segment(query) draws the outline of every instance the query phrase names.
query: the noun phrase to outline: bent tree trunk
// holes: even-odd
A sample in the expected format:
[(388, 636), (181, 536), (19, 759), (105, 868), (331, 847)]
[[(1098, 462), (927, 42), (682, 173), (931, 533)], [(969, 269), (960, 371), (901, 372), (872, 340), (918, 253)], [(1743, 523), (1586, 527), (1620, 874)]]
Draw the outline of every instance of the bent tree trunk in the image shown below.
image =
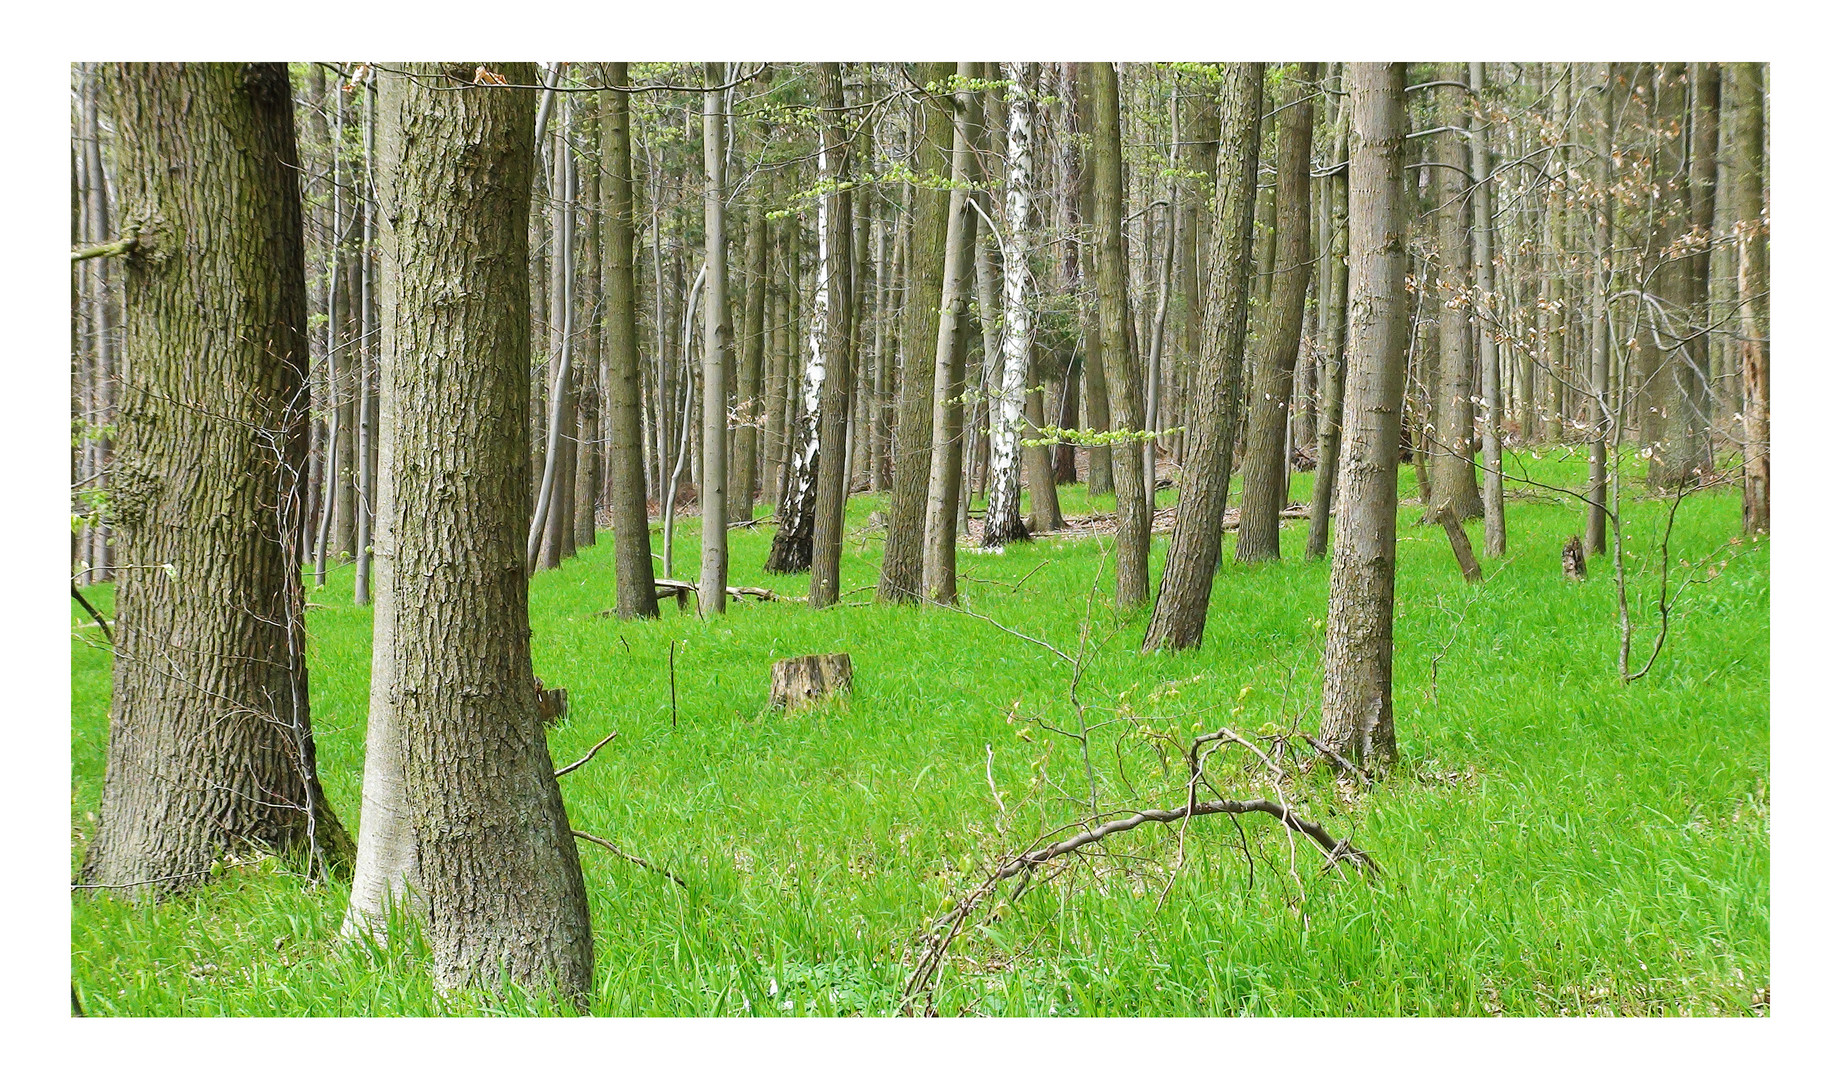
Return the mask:
[(1236, 551), (1237, 562), (1280, 560), (1280, 514), (1287, 504), (1287, 445), (1289, 406), (1312, 262), (1311, 143), (1317, 64), (1301, 64), (1296, 78), (1289, 75), (1279, 114), (1277, 141), (1276, 244), (1276, 278), (1260, 336), (1262, 355), (1255, 364), (1244, 465), (1243, 499)]
[[(529, 331), (527, 246), (534, 98), (472, 85), (475, 64), (419, 64), (384, 79), (381, 109), (384, 301), (378, 574), (371, 703), (358, 866), (347, 927), (377, 929), (387, 904), (407, 898), (423, 922), (439, 987), (492, 986), (501, 977), (531, 988), (550, 987), (581, 1005), (591, 989), (592, 939), (579, 859), (546, 744), (530, 657), (524, 519), (529, 480)], [(534, 81), (531, 64), (487, 65), (512, 84)]]
[(1221, 143), (1217, 160), (1216, 217), (1211, 234), (1209, 283), (1213, 287), (1204, 311), (1202, 345), (1193, 379), (1184, 479), (1161, 584), (1142, 650), (1195, 648), (1201, 643), (1210, 593), (1219, 558), (1222, 525), (1238, 416), (1252, 255), (1253, 208), (1258, 167), (1264, 64), (1231, 64), (1225, 65), (1221, 93)]
[(1349, 218), (1352, 286), (1340, 486), (1340, 520), (1336, 535), (1323, 670), (1322, 742), (1355, 762), (1387, 765), (1396, 759), (1391, 676), (1400, 407), (1404, 385), (1407, 315), (1405, 285), (1407, 216), (1404, 204), (1402, 157), (1406, 130), (1403, 105), (1405, 64), (1347, 64), (1353, 127)]
[[(637, 352), (636, 293), (634, 278), (634, 218), (631, 175), (629, 96), (620, 90), (602, 90), (601, 154), (604, 244), (604, 310), (606, 462), (614, 536), (616, 608), (619, 619), (658, 617), (649, 534), (642, 415), (642, 380)], [(607, 63), (604, 78), (613, 86), (628, 86), (628, 64)]]
[(306, 299), (298, 162), (288, 73), (282, 64), (123, 64), (108, 70), (119, 133), (122, 220), (142, 223), (138, 247), (125, 264), (125, 350), (113, 487), (119, 581), (108, 758), (97, 829), (79, 875), (85, 884), (113, 887), (139, 883), (117, 895), (149, 897), (202, 883), (218, 856), (250, 849), (306, 850), (312, 871), (350, 859), (350, 840), (319, 789), (307, 691), (299, 540), (308, 417)]

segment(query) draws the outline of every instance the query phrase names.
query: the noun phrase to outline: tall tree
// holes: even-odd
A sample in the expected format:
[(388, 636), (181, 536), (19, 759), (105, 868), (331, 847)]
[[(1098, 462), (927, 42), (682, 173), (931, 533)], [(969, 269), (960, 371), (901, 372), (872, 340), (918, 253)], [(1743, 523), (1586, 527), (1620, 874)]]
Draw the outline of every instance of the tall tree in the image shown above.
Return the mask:
[(702, 617), (725, 612), (728, 558), (726, 487), (728, 467), (727, 373), (731, 365), (732, 326), (728, 306), (727, 242), (725, 218), (726, 178), (725, 92), (715, 89), (726, 82), (724, 64), (711, 62), (704, 65), (703, 128), (706, 284), (702, 374), (702, 480), (700, 495), (702, 518), (699, 608)]
[[(1127, 284), (1127, 262), (1118, 75), (1113, 63), (1101, 62), (1092, 65), (1095, 212), (1099, 317), (1101, 322), (1102, 366), (1106, 377), (1112, 424), (1132, 437), (1144, 424), (1139, 373), (1129, 333), (1131, 318)], [(1148, 596), (1148, 557), (1151, 539), (1151, 513), (1141, 456), (1129, 445), (1129, 452), (1112, 455), (1117, 509), (1116, 554), (1117, 575), (1116, 604), (1123, 608), (1141, 604)]]
[(824, 118), (821, 130), (820, 168), (822, 217), (818, 224), (820, 271), (818, 286), (818, 317), (811, 331), (811, 365), (826, 368), (819, 401), (817, 472), (811, 534), (811, 607), (824, 607), (839, 601), (839, 571), (846, 502), (851, 482), (846, 469), (845, 439), (852, 392), (851, 344), (853, 337), (851, 210), (852, 148), (843, 128), (845, 97), (840, 63), (826, 62), (818, 65), (818, 98)]
[(1282, 79), (1282, 103), (1277, 108), (1276, 277), (1258, 336), (1261, 354), (1254, 367), (1255, 379), (1249, 395), (1249, 425), (1243, 468), (1243, 500), (1235, 555), (1238, 563), (1280, 559), (1279, 515), (1286, 506), (1288, 494), (1287, 452), (1294, 370), (1298, 356), (1312, 261), (1311, 146), (1318, 64), (1306, 62)]
[(973, 62), (959, 63), (950, 172), (950, 182), (940, 312), (934, 358), (933, 440), (925, 525), (922, 586), (925, 598), (940, 604), (954, 604), (956, 597), (957, 502), (964, 498), (961, 464), (963, 449), (963, 382), (967, 342), (967, 304), (977, 225), (969, 190), (975, 177), (970, 131), (980, 123), (979, 94), (972, 86), (980, 65)]
[(1321, 737), (1325, 745), (1357, 762), (1385, 766), (1397, 758), (1392, 699), (1393, 618), (1399, 430), (1408, 328), (1405, 286), (1407, 218), (1401, 158), (1407, 130), (1403, 105), (1406, 65), (1397, 63), (1346, 64), (1352, 123), (1349, 218), (1351, 259), (1350, 338), (1347, 366), (1339, 518), (1332, 572), (1324, 661)]
[(1216, 217), (1210, 233), (1209, 282), (1212, 287), (1204, 312), (1204, 331), (1187, 414), (1191, 430), (1178, 509), (1161, 584), (1142, 649), (1196, 647), (1201, 644), (1211, 590), (1220, 555), (1222, 525), (1241, 399), (1242, 361), (1248, 318), (1254, 207), (1259, 158), (1264, 71), (1263, 64), (1225, 64), (1220, 101), (1221, 141), (1216, 166)]
[(1745, 402), (1743, 414), (1745, 476), (1743, 500), (1743, 521), (1746, 532), (1770, 532), (1769, 305), (1769, 208), (1766, 157), (1765, 65), (1754, 63), (1729, 64), (1730, 128), (1727, 141), (1735, 166), (1733, 204), (1738, 255), (1737, 278), (1739, 353)]
[[(1079, 150), (1076, 187), (1081, 223), (1077, 280), (1084, 345), (1084, 428), (1106, 433), (1111, 427), (1110, 393), (1104, 364), (1105, 340), (1098, 296), (1099, 231), (1097, 206), (1096, 155), (1091, 137), (1095, 129), (1096, 70), (1099, 64), (1075, 63), (1076, 106), (1071, 114)], [(1099, 440), (1087, 449), (1087, 491), (1090, 496), (1114, 495), (1113, 456), (1110, 446)]]
[(1328, 554), (1341, 439), (1344, 396), (1344, 350), (1349, 288), (1348, 243), (1348, 155), (1349, 107), (1341, 104), (1337, 110), (1333, 151), (1323, 193), (1330, 199), (1329, 213), (1331, 242), (1325, 272), (1319, 277), (1323, 299), (1320, 321), (1324, 328), (1324, 345), (1319, 367), (1319, 394), (1318, 445), (1313, 497), (1310, 508), (1306, 557), (1310, 560), (1322, 559)]
[(604, 64), (605, 82), (614, 89), (600, 90), (601, 184), (604, 207), (600, 222), (603, 230), (605, 449), (614, 545), (616, 610), (620, 619), (658, 616), (649, 536), (642, 414), (643, 386), (637, 350), (636, 291), (634, 276), (634, 211), (630, 135), (630, 97), (625, 91), (615, 88), (629, 85), (628, 66), (620, 61)]
[(581, 868), (547, 746), (531, 663), (524, 529), (529, 479), (529, 264), (527, 247), (534, 98), (491, 83), (531, 84), (531, 64), (413, 64), (383, 79), (380, 106), (384, 285), (383, 402), (374, 658), (359, 855), (348, 926), (379, 931), (385, 907), (401, 902), (423, 921), (438, 986), (492, 985), (502, 977), (529, 988), (548, 986), (579, 1004), (589, 995), (593, 947)]
[(1494, 287), (1492, 185), (1488, 133), (1489, 120), (1483, 109), (1484, 64), (1475, 60), (1467, 65), (1473, 115), (1470, 124), (1473, 208), (1473, 256), (1475, 299), (1480, 318), (1473, 324), (1480, 355), (1480, 408), (1478, 418), (1485, 476), (1481, 496), (1485, 526), (1485, 553), (1488, 558), (1502, 558), (1506, 552), (1500, 428), (1503, 406), (1497, 337), (1499, 298)]
[(891, 491), (887, 509), (886, 543), (876, 594), (878, 602), (916, 602), (921, 596), (924, 528), (933, 439), (934, 367), (924, 360), (935, 355), (947, 232), (948, 197), (940, 180), (951, 165), (945, 155), (952, 138), (951, 110), (944, 85), (954, 70), (946, 63), (918, 64), (917, 80), (927, 88), (917, 97), (917, 120), (912, 124), (913, 168), (924, 182), (913, 184), (909, 252), (904, 274), (908, 290), (901, 307), (900, 354), (904, 360), (898, 387)]
[(96, 832), (83, 860), (81, 880), (131, 896), (154, 895), (201, 884), (218, 858), (252, 849), (305, 850), (314, 873), (350, 857), (350, 840), (320, 791), (307, 685), (299, 520), (307, 419), (307, 311), (298, 159), (289, 76), (282, 64), (121, 64), (108, 68), (120, 161), (121, 220), (138, 229), (125, 268), (124, 367), (112, 490), (119, 562), (108, 758)]
[(990, 422), (989, 494), (981, 545), (990, 549), (1030, 538), (1020, 511), (1020, 419), (1027, 374), (1034, 343), (1032, 319), (1036, 302), (1030, 267), (1033, 116), (1032, 90), (1036, 82), (1036, 72), (1030, 65), (1008, 64), (1004, 66), (1005, 79), (1011, 86), (1008, 132), (1005, 221), (1002, 257), (1004, 280), (1001, 364), (998, 385), (990, 384)]
[(1460, 64), (1445, 64), (1436, 79), (1449, 85), (1436, 89), (1438, 126), (1445, 128), (1436, 135), (1431, 194), (1437, 231), (1439, 263), (1433, 272), (1441, 299), (1438, 312), (1439, 350), (1429, 448), (1429, 472), (1433, 506), (1427, 508), (1431, 518), (1450, 512), (1458, 521), (1480, 516), (1483, 511), (1477, 484), (1475, 464), (1471, 329), (1471, 201), (1468, 196), (1467, 148), (1463, 132), (1465, 72)]

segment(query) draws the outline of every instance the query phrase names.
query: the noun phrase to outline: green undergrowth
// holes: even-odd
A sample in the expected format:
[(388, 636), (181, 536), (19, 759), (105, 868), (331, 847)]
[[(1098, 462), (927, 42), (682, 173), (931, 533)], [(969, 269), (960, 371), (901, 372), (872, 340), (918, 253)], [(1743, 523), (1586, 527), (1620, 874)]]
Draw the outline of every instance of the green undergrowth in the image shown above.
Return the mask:
[[(1006, 889), (950, 951), (929, 1006), (942, 1015), (1750, 1015), (1769, 1011), (1768, 551), (1764, 542), (1739, 543), (1739, 495), (1730, 487), (1689, 497), (1676, 517), (1671, 584), (1687, 578), (1663, 651), (1643, 680), (1621, 685), (1611, 561), (1597, 556), (1584, 584), (1563, 579), (1560, 548), (1581, 526), (1580, 503), (1555, 491), (1511, 484), (1509, 557), (1487, 561), (1484, 585), (1463, 584), (1440, 529), (1419, 524), (1419, 504), (1400, 508), (1394, 702), (1403, 764), (1371, 792), (1340, 787), (1316, 770), (1290, 786), (1302, 813), (1375, 855), (1386, 872), (1374, 880), (1322, 866), (1320, 854), (1265, 815), (1146, 826), (1088, 849), (1014, 899)], [(1091, 774), (1103, 811), (1184, 804), (1183, 743), (1222, 724), (1248, 735), (1316, 730), (1329, 564), (1304, 562), (1305, 521), (1284, 524), (1282, 563), (1237, 567), (1228, 536), (1200, 651), (1141, 656), (1145, 611), (1115, 612), (1110, 538), (1050, 538), (959, 559), (966, 612), (872, 603), (884, 535), (867, 524), (882, 495), (852, 500), (839, 608), (741, 601), (707, 624), (669, 604), (656, 622), (616, 621), (610, 538), (531, 584), (536, 673), (571, 692), (572, 713), (549, 739), (557, 765), (618, 731), (593, 762), (561, 780), (573, 824), (682, 877), (688, 888), (583, 843), (598, 955), (594, 1011), (606, 1015), (880, 1015), (896, 1012), (918, 933), (1001, 857), (1089, 814)], [(411, 927), (385, 949), (338, 938), (346, 885), (309, 886), (277, 859), (225, 867), (209, 887), (150, 908), (85, 894), (72, 901), (72, 980), (90, 1014), (179, 1015), (540, 1013), (557, 1010), (537, 996), (440, 998)], [(326, 792), (355, 834), (369, 670), (370, 612), (352, 606), (350, 567), (310, 593), (311, 687)], [(105, 755), (109, 655), (73, 615), (72, 865), (93, 827)], [(857, 678), (851, 698), (787, 716), (765, 709), (773, 658), (847, 650)], [(1627, 553), (1639, 668), (1655, 635), (1658, 548), (1668, 503), (1627, 499)], [(732, 581), (801, 596), (808, 578), (763, 575), (770, 527), (732, 531)], [(1206, 770), (1225, 795), (1270, 796), (1266, 773), (1238, 748), (1215, 756)], [(1579, 486), (1585, 460), (1569, 449), (1520, 457), (1538, 481)], [(1083, 658), (1078, 694), (1091, 732), (1087, 764), (1069, 698), (1073, 666), (1017, 633)], [(693, 575), (697, 522), (678, 522), (677, 576)], [(1078, 485), (1063, 488), (1066, 514), (1113, 508)], [(1167, 544), (1155, 537), (1155, 581)], [(106, 611), (110, 589), (87, 590)]]

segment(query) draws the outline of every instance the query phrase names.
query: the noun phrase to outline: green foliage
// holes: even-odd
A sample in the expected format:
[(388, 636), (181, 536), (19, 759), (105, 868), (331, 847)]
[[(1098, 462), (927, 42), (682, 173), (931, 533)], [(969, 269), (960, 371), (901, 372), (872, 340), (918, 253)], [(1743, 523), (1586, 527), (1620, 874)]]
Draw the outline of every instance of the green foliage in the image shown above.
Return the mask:
[[(1148, 826), (1112, 839), (1065, 877), (1033, 886), (951, 949), (935, 1002), (942, 1015), (1753, 1014), (1769, 985), (1768, 543), (1723, 547), (1739, 530), (1738, 494), (1721, 490), (1687, 500), (1672, 543), (1678, 557), (1718, 575), (1686, 592), (1666, 649), (1647, 680), (1620, 686), (1613, 582), (1605, 559), (1578, 585), (1561, 577), (1560, 546), (1582, 523), (1581, 506), (1511, 484), (1511, 558), (1488, 564), (1483, 586), (1463, 585), (1439, 528), (1419, 524), (1418, 504), (1400, 508), (1394, 706), (1404, 765), (1375, 792), (1340, 795), (1323, 775), (1295, 784), (1303, 809), (1378, 857), (1389, 873), (1377, 883), (1326, 873), (1273, 822), (1203, 819), (1180, 831)], [(1085, 767), (1074, 741), (1068, 663), (963, 612), (870, 604), (883, 535), (864, 526), (883, 496), (853, 499), (837, 608), (742, 602), (706, 624), (667, 605), (661, 620), (627, 624), (599, 615), (613, 604), (609, 540), (531, 583), (536, 672), (572, 693), (572, 715), (549, 735), (556, 762), (572, 761), (611, 729), (620, 737), (562, 784), (573, 823), (682, 876), (688, 888), (584, 846), (598, 960), (595, 1012), (608, 1015), (882, 1015), (894, 1010), (917, 929), (980, 879), (977, 869), (1086, 813)], [(1315, 730), (1329, 565), (1303, 562), (1304, 521), (1282, 528), (1285, 562), (1239, 567), (1224, 550), (1202, 651), (1139, 655), (1144, 612), (1115, 613), (1109, 541), (1050, 536), (994, 554), (961, 549), (962, 591), (971, 609), (1074, 654), (1086, 632), (1090, 651), (1078, 694), (1089, 706), (1093, 765), (1105, 807), (1181, 804), (1185, 769), (1174, 741), (1225, 723), (1243, 734)], [(385, 949), (340, 941), (345, 886), (309, 888), (278, 860), (225, 867), (209, 888), (149, 910), (87, 895), (73, 902), (72, 981), (91, 1015), (424, 1015), (563, 1012), (535, 997), (440, 999), (429, 982), (425, 947), (406, 929)], [(350, 605), (351, 567), (309, 595), (311, 686), (326, 793), (354, 830), (368, 693), (370, 612)], [(109, 655), (73, 605), (72, 861), (88, 842), (106, 754)], [(846, 701), (786, 716), (765, 709), (771, 659), (851, 649), (857, 688)], [(1628, 551), (1641, 655), (1654, 629), (1656, 551), (1665, 504), (1627, 503)], [(759, 574), (770, 531), (732, 531), (734, 581), (799, 594), (808, 580)], [(1522, 462), (1541, 480), (1579, 486), (1585, 457), (1562, 451)], [(1266, 794), (1260, 771), (1219, 753), (1214, 781), (1228, 794)], [(1067, 485), (1066, 514), (1114, 510)], [(695, 565), (695, 521), (682, 520), (677, 565)], [(677, 716), (672, 719), (668, 658), (675, 644)], [(85, 590), (107, 612), (112, 586)]]

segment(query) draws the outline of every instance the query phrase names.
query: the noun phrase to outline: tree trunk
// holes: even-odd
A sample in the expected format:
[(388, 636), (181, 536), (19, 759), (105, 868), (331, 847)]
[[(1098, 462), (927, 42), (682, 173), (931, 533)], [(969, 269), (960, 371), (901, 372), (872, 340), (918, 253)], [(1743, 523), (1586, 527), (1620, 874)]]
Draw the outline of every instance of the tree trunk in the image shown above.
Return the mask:
[(1177, 514), (1158, 595), (1142, 648), (1194, 648), (1201, 644), (1211, 590), (1218, 563), (1240, 394), (1252, 267), (1253, 210), (1259, 155), (1264, 64), (1225, 64), (1220, 109), (1222, 142), (1217, 160), (1216, 215), (1208, 251), (1210, 295), (1204, 311), (1203, 349), (1199, 356), (1188, 413), (1191, 432)]
[(1277, 112), (1276, 279), (1258, 336), (1261, 354), (1255, 366), (1255, 382), (1250, 393), (1248, 439), (1243, 465), (1243, 498), (1235, 559), (1240, 563), (1280, 559), (1280, 514), (1288, 504), (1287, 440), (1294, 373), (1312, 261), (1311, 144), (1313, 121), (1312, 99), (1317, 87), (1317, 64), (1301, 64), (1296, 78), (1292, 72), (1284, 81), (1283, 101)]
[[(1113, 426), (1129, 434), (1140, 432), (1143, 422), (1139, 373), (1128, 332), (1131, 320), (1127, 286), (1127, 257), (1124, 233), (1125, 217), (1118, 78), (1113, 64), (1103, 62), (1092, 65), (1095, 164), (1094, 177), (1098, 257), (1099, 316), (1102, 327), (1102, 364), (1106, 377)], [(1127, 442), (1127, 452), (1112, 455), (1117, 506), (1116, 559), (1117, 570), (1116, 605), (1124, 609), (1147, 600), (1151, 516), (1140, 454)]]
[(755, 199), (749, 210), (746, 227), (746, 293), (745, 316), (737, 394), (738, 425), (733, 448), (732, 484), (729, 494), (729, 521), (748, 523), (754, 518), (754, 502), (758, 483), (759, 429), (764, 420), (763, 367), (765, 336), (767, 223), (763, 201)]
[(840, 592), (839, 570), (849, 478), (846, 474), (845, 438), (851, 398), (852, 282), (851, 192), (853, 155), (842, 125), (845, 104), (840, 63), (827, 62), (818, 66), (818, 95), (825, 114), (819, 158), (822, 182), (835, 188), (834, 194), (822, 197), (818, 233), (821, 245), (817, 316), (811, 327), (812, 365), (826, 368), (819, 403), (819, 444), (811, 536), (810, 607), (819, 608), (837, 603)]
[[(702, 382), (702, 461), (699, 613), (703, 618), (725, 612), (728, 561), (726, 486), (728, 470), (727, 421), (727, 372), (731, 365), (732, 326), (728, 306), (727, 242), (725, 218), (725, 104), (723, 92), (703, 91), (704, 220), (707, 279), (704, 307)], [(725, 82), (725, 64), (710, 62), (704, 65), (705, 86), (719, 86)]]
[(990, 382), (989, 421), (989, 494), (981, 546), (992, 549), (1030, 538), (1020, 510), (1020, 420), (1033, 341), (1034, 286), (1030, 278), (1033, 106), (1032, 102), (1033, 72), (1023, 65), (1008, 64), (1002, 72), (1014, 90), (1009, 112), (1004, 243), (1002, 254), (1004, 289), (1002, 308), (1002, 345), (998, 384)]
[(108, 757), (96, 833), (84, 857), (80, 879), (130, 898), (149, 898), (201, 884), (219, 858), (257, 848), (305, 852), (310, 875), (349, 861), (351, 842), (320, 791), (308, 696), (298, 515), (309, 409), (307, 311), (298, 159), (287, 70), (283, 64), (123, 64), (109, 67), (120, 167), (121, 220), (140, 223), (139, 247), (125, 261), (125, 368), (112, 493), (119, 557)]
[(1481, 492), (1485, 527), (1485, 555), (1490, 558), (1502, 558), (1506, 553), (1506, 533), (1504, 517), (1500, 425), (1503, 407), (1497, 339), (1498, 296), (1494, 285), (1491, 168), (1485, 128), (1489, 121), (1480, 122), (1484, 63), (1475, 61), (1468, 66), (1474, 103), (1471, 142), (1473, 186), (1473, 234), (1475, 286), (1480, 317), (1473, 325), (1479, 342), (1481, 403), (1477, 420), (1481, 430), (1485, 478)]
[(1733, 202), (1738, 250), (1737, 285), (1741, 376), (1746, 400), (1743, 413), (1745, 476), (1742, 505), (1744, 529), (1750, 533), (1769, 532), (1770, 511), (1769, 390), (1769, 210), (1766, 151), (1765, 65), (1754, 63), (1731, 64), (1728, 94), (1732, 107), (1728, 142), (1737, 177)]
[(1340, 518), (1334, 554), (1323, 670), (1321, 741), (1359, 764), (1387, 765), (1397, 760), (1391, 682), (1399, 429), (1408, 327), (1405, 286), (1407, 217), (1403, 186), (1402, 154), (1407, 129), (1404, 108), (1405, 64), (1347, 64), (1353, 128), (1349, 217), (1352, 278), (1350, 345), (1347, 364)]
[[(934, 350), (933, 444), (931, 448), (924, 536), (922, 587), (924, 596), (935, 603), (954, 604), (956, 595), (957, 502), (965, 497), (962, 487), (963, 421), (962, 385), (965, 365), (968, 282), (976, 239), (977, 222), (968, 191), (975, 177), (970, 131), (981, 122), (977, 92), (961, 88), (956, 97), (939, 325)], [(958, 74), (963, 80), (973, 79), (979, 66), (971, 61), (958, 64)]]
[(1320, 364), (1319, 383), (1320, 406), (1317, 461), (1309, 520), (1306, 556), (1310, 561), (1323, 558), (1328, 554), (1341, 440), (1344, 397), (1345, 335), (1349, 287), (1348, 268), (1348, 152), (1349, 108), (1339, 105), (1332, 158), (1333, 170), (1326, 179), (1326, 191), (1330, 198), (1331, 238), (1328, 272), (1321, 276), (1322, 293), (1330, 297), (1322, 304), (1325, 342)]
[[(534, 99), (470, 85), (477, 64), (410, 65), (408, 74), (384, 77), (381, 113), (384, 289), (383, 402), (375, 651), (359, 862), (347, 927), (377, 931), (390, 900), (406, 901), (423, 920), (437, 986), (494, 988), (500, 978), (534, 989), (550, 987), (582, 1007), (590, 992), (593, 944), (580, 864), (544, 735), (530, 656), (523, 510), (528, 489), (529, 342), (527, 241)], [(490, 65), (512, 84), (533, 81), (531, 64)]]
[[(1077, 68), (1077, 105), (1073, 114), (1078, 134), (1082, 135), (1077, 188), (1083, 228), (1079, 239), (1081, 279), (1077, 282), (1085, 347), (1084, 380), (1084, 429), (1107, 433), (1111, 426), (1110, 394), (1104, 360), (1106, 338), (1097, 295), (1098, 219), (1095, 175), (1097, 168), (1089, 137), (1095, 128), (1095, 63), (1078, 63)], [(1110, 446), (1100, 442), (1087, 448), (1087, 493), (1091, 496), (1114, 495), (1113, 458)]]
[(1613, 139), (1611, 102), (1614, 64), (1599, 64), (1601, 87), (1597, 92), (1598, 112), (1595, 129), (1595, 160), (1600, 171), (1594, 208), (1594, 257), (1590, 359), (1589, 432), (1589, 489), (1585, 527), (1587, 554), (1600, 554), (1606, 550), (1608, 442), (1622, 439), (1618, 418), (1610, 407), (1611, 326), (1609, 309), (1613, 268), (1612, 254), (1613, 210), (1611, 192), (1616, 178), (1612, 155)]
[[(897, 421), (884, 553), (876, 593), (878, 602), (918, 602), (922, 592), (924, 527), (933, 438), (934, 366), (925, 359), (935, 356), (947, 229), (948, 197), (943, 191), (924, 183), (913, 190), (911, 238), (905, 269), (906, 293), (902, 302), (900, 354), (904, 360), (897, 395)], [(915, 160), (911, 165), (919, 175), (942, 175), (950, 166), (943, 149), (951, 143), (952, 122), (947, 102), (927, 94), (920, 95), (917, 107), (920, 119), (914, 128)], [(953, 71), (949, 63), (920, 64), (917, 79), (925, 85), (946, 81)]]

